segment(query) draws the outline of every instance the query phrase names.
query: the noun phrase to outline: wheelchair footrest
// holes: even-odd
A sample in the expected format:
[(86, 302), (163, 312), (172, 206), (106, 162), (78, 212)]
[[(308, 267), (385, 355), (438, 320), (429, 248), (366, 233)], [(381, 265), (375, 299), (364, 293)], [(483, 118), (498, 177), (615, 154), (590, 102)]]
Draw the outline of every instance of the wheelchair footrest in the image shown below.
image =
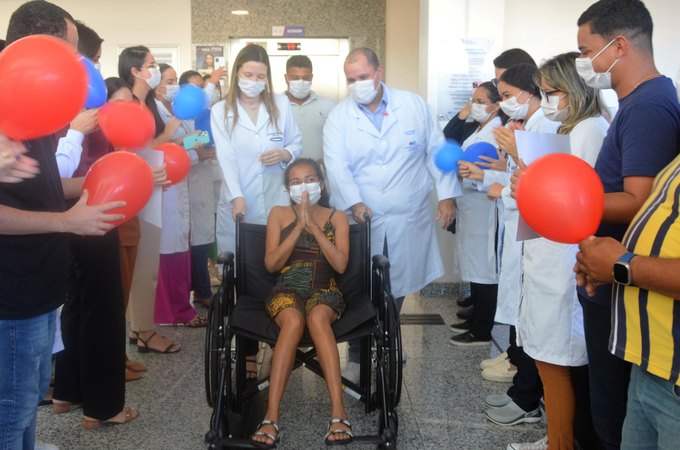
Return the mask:
[(385, 442), (384, 438), (379, 435), (355, 435), (353, 438), (352, 443), (365, 444), (384, 444)]
[(264, 449), (271, 448), (263, 444), (253, 441), (249, 438), (224, 438), (209, 444), (208, 447), (210, 449), (233, 449), (237, 448), (250, 449)]

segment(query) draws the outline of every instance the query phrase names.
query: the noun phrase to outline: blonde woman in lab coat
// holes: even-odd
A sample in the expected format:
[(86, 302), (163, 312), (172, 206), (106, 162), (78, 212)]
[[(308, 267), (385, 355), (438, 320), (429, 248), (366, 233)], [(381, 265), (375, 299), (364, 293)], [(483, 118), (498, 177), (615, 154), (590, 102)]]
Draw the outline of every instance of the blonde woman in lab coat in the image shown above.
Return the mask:
[(237, 56), (231, 74), (230, 89), (225, 99), (215, 104), (211, 111), (211, 124), (216, 145), (217, 157), (222, 173), (224, 182), (220, 197), (217, 221), (217, 242), (219, 251), (235, 251), (235, 218), (240, 214), (244, 215), (245, 221), (251, 223), (266, 224), (269, 212), (273, 206), (287, 206), (290, 201), (283, 180), (284, 170), (288, 163), (298, 157), (301, 151), (301, 135), (294, 121), (289, 103), (285, 96), (273, 93), (269, 60), (265, 49), (257, 45), (250, 45), (243, 48)]
[[(575, 278), (572, 270), (578, 248), (577, 244), (561, 244), (542, 237), (524, 242), (523, 265), (523, 289), (517, 328), (519, 342), (523, 345), (525, 352), (535, 360), (543, 383), (548, 425), (548, 449), (574, 449), (573, 437), (575, 410), (575, 395), (571, 377), (570, 367), (585, 366), (588, 362), (584, 334), (582, 309), (577, 298)], [(604, 109), (598, 98), (598, 92), (585, 84), (576, 71), (575, 60), (580, 54), (574, 52), (559, 55), (545, 62), (539, 70), (538, 82), (542, 92), (541, 107), (546, 117), (561, 123), (558, 133), (570, 136), (572, 154), (594, 166), (609, 125), (602, 115)]]

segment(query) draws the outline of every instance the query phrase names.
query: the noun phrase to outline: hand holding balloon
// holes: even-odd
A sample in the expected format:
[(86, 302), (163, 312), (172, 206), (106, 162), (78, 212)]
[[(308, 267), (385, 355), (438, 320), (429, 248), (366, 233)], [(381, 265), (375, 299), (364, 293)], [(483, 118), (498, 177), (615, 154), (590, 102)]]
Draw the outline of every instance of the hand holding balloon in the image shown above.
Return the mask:
[(69, 128), (80, 132), (84, 135), (87, 135), (95, 131), (98, 127), (98, 109), (88, 109), (81, 111), (71, 122)]
[(483, 170), (473, 163), (464, 161), (458, 161), (458, 170), (461, 177), (464, 178), (471, 179), (469, 180), (483, 181), (484, 177), (484, 173)]
[(64, 231), (80, 235), (103, 235), (115, 227), (119, 223), (125, 222), (125, 215), (112, 213), (112, 210), (121, 209), (126, 206), (125, 201), (115, 201), (97, 205), (88, 204), (89, 192), (85, 189), (77, 203), (62, 215), (62, 219)]

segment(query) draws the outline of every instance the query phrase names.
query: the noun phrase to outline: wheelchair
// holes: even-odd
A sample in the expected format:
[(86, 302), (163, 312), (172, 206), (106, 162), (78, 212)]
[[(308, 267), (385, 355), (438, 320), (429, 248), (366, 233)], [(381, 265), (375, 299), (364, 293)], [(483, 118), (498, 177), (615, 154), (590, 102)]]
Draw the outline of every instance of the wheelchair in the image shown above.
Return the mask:
[[(246, 379), (246, 340), (265, 342), (274, 346), (278, 335), (278, 326), (265, 313), (264, 302), (276, 281), (278, 274), (268, 273), (264, 266), (266, 226), (236, 221), (236, 255), (228, 251), (219, 255), (218, 263), (222, 264), (223, 280), (209, 308), (205, 345), (205, 382), (207, 401), (212, 409), (210, 429), (204, 437), (209, 449), (262, 448), (250, 439), (265, 410), (257, 413), (255, 398), (268, 387), (268, 378), (251, 380)], [(337, 343), (359, 338), (361, 342), (360, 379), (358, 386), (343, 377), (342, 382), (346, 394), (362, 402), (366, 413), (379, 411), (377, 435), (354, 436), (353, 442), (374, 445), (380, 449), (392, 449), (397, 447), (398, 417), (395, 408), (400, 402), (402, 381), (402, 357), (400, 323), (389, 287), (389, 260), (383, 255), (370, 256), (370, 221), (365, 224), (352, 224), (349, 231), (350, 253), (347, 268), (336, 280), (346, 302), (346, 311), (332, 326)], [(306, 331), (297, 349), (293, 370), (304, 367), (324, 377), (311, 339)], [(232, 339), (236, 347), (232, 351)]]

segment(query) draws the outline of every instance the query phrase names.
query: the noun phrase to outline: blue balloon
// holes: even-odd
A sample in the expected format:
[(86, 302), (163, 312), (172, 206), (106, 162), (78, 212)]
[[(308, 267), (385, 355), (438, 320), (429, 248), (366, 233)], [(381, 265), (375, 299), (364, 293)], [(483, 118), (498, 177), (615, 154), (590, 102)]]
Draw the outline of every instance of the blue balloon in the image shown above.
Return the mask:
[(206, 102), (206, 98), (204, 90), (192, 84), (187, 83), (181, 86), (179, 91), (176, 96), (173, 103), (173, 109), (175, 117), (182, 120), (188, 120), (193, 119), (204, 109)]
[(213, 146), (214, 142), (211, 127), (211, 123), (210, 118), (211, 114), (209, 109), (203, 109), (196, 117), (194, 121), (196, 131), (197, 130), (206, 131), (210, 139), (209, 143), (206, 145), (209, 147)]
[(88, 79), (87, 85), (88, 93), (85, 104), (85, 108), (97, 108), (103, 105), (107, 99), (107, 92), (106, 85), (99, 71), (95, 67), (93, 63), (87, 57), (82, 57), (81, 59), (87, 71)]
[(464, 153), (459, 144), (452, 140), (448, 140), (436, 153), (434, 162), (439, 169), (445, 172), (458, 170), (458, 161), (463, 157)]
[(465, 161), (474, 163), (479, 162), (487, 162), (484, 160), (480, 159), (480, 156), (486, 156), (493, 159), (498, 159), (498, 155), (496, 149), (494, 145), (488, 142), (480, 141), (469, 146), (464, 152), (462, 160)]

